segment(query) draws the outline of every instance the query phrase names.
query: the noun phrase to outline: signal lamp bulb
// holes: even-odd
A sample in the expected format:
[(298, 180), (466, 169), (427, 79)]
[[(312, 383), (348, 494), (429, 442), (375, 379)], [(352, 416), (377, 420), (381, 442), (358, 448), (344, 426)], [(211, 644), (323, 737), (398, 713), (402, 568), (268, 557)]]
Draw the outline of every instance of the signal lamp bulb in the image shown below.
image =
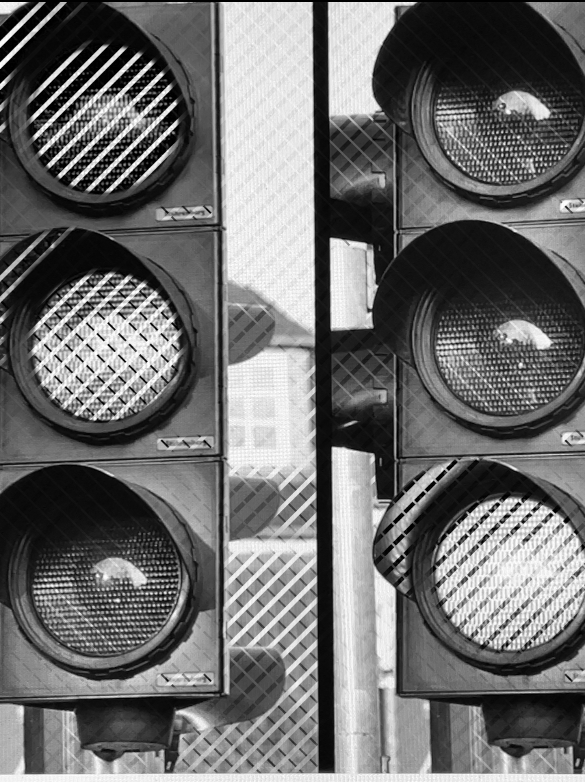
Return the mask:
[(545, 350), (550, 348), (553, 344), (551, 339), (536, 325), (525, 320), (517, 319), (513, 319), (502, 324), (496, 328), (494, 334), (500, 343), (504, 345), (511, 345), (515, 344), (525, 346), (539, 350)]
[(492, 109), (498, 114), (499, 118), (506, 121), (523, 120), (534, 120), (538, 122), (549, 119), (551, 115), (551, 111), (540, 99), (528, 92), (521, 90), (511, 90), (501, 95), (494, 100), (492, 104)]
[(143, 587), (147, 584), (147, 577), (139, 568), (127, 560), (119, 557), (109, 557), (102, 560), (93, 566), (91, 570), (92, 574), (95, 578), (97, 587), (104, 590), (118, 587), (129, 584), (136, 589)]

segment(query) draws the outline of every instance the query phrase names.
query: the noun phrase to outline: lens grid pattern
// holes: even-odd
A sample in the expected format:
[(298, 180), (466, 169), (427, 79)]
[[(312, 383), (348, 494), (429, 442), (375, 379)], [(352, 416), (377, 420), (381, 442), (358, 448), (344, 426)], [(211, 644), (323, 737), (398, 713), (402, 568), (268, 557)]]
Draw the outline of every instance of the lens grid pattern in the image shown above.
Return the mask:
[(435, 358), (442, 378), (452, 392), (467, 405), (486, 414), (505, 416), (518, 415), (536, 410), (553, 401), (566, 389), (582, 365), (585, 352), (585, 330), (580, 306), (568, 293), (560, 295), (543, 285), (536, 289), (527, 282), (524, 290), (496, 291), (487, 295), (480, 291), (456, 292), (442, 302), (437, 313), (434, 343)]
[(458, 632), (484, 648), (501, 651), (525, 651), (551, 641), (575, 618), (582, 604), (585, 586), (585, 546), (566, 515), (560, 510), (531, 497), (511, 494), (480, 501), (467, 511), (444, 532), (436, 548), (433, 567), (434, 587), (441, 609)]
[(515, 73), (493, 77), (486, 84), (485, 67), (478, 73), (466, 69), (464, 78), (449, 71), (442, 77), (437, 89), (434, 108), (435, 131), (441, 147), (447, 158), (465, 174), (475, 180), (492, 185), (510, 186), (531, 181), (550, 170), (566, 156), (576, 140), (583, 123), (584, 105), (579, 85), (556, 70), (549, 78), (529, 79)]
[(112, 656), (130, 652), (145, 644), (165, 627), (176, 605), (181, 583), (181, 569), (179, 556), (173, 542), (162, 525), (150, 519), (121, 514), (121, 520), (105, 519), (90, 526), (80, 524), (78, 529), (66, 520), (35, 541), (31, 557), (31, 595), (38, 617), (49, 633), (62, 645), (73, 651), (95, 657)]
[(90, 42), (70, 53), (41, 73), (33, 84), (28, 104), (28, 121), (32, 144), (39, 161), (47, 171), (67, 187), (76, 191), (100, 195), (125, 192), (136, 187), (157, 170), (168, 158), (177, 153), (182, 141), (182, 123), (187, 111), (178, 86), (170, 71), (148, 53), (133, 50), (121, 44)]
[(163, 293), (144, 281), (116, 271), (90, 273), (65, 285), (52, 296), (41, 311), (29, 338), (30, 358), (34, 374), (41, 389), (52, 402), (66, 412), (80, 419), (99, 422), (121, 420), (138, 413), (157, 399), (179, 372), (184, 351), (183, 328), (178, 315)]

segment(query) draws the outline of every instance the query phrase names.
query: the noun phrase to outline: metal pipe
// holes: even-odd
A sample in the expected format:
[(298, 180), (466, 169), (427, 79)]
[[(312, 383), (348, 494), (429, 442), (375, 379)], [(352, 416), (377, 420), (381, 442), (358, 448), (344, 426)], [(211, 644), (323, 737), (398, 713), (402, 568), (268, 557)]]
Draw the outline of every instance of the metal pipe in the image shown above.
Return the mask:
[(373, 565), (371, 559), (372, 519), (372, 459), (370, 455), (341, 449), (333, 449), (334, 591), (334, 622), (336, 737), (336, 771), (344, 773), (374, 773), (380, 771), (380, 743), (374, 581)]
[[(372, 560), (374, 485), (373, 457), (369, 454), (335, 448), (332, 452), (333, 496), (333, 540), (334, 614), (336, 771), (344, 773), (376, 773), (380, 771), (381, 753), (380, 741), (374, 571)], [(342, 241), (333, 241), (331, 254), (332, 266), (331, 283), (332, 326), (339, 328), (359, 328), (368, 326), (367, 297), (367, 248)]]
[(499, 749), (494, 748), (493, 755), (493, 762), (492, 773), (503, 774), (526, 774), (534, 770), (530, 768), (531, 764), (529, 758), (531, 756), (527, 755), (520, 757), (515, 757)]

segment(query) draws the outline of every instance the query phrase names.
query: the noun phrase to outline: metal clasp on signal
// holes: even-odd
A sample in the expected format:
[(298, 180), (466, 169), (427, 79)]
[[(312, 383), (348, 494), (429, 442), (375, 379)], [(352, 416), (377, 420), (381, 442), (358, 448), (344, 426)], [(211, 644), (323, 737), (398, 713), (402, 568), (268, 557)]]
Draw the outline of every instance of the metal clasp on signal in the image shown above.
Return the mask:
[(198, 206), (189, 206), (157, 207), (155, 214), (157, 222), (194, 220), (211, 219), (213, 216), (213, 207), (208, 205), (200, 205)]
[(580, 213), (585, 212), (585, 198), (574, 198), (572, 199), (565, 199), (560, 201), (560, 212), (573, 214), (574, 213)]
[(157, 441), (157, 450), (161, 451), (178, 450), (206, 450), (214, 448), (214, 436), (194, 436), (192, 437), (179, 437), (159, 438)]
[(585, 432), (579, 431), (575, 431), (571, 432), (566, 432), (562, 433), (561, 438), (562, 444), (570, 446), (581, 445), (585, 445)]

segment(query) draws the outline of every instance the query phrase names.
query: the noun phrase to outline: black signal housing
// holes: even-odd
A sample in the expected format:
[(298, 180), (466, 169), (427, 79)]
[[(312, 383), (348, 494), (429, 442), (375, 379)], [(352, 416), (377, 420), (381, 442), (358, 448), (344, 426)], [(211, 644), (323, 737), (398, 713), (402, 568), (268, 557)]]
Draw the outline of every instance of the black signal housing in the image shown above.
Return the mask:
[[(98, 470), (74, 465), (49, 467), (20, 479), (1, 497), (10, 548), (4, 572), (8, 602), (24, 635), (41, 653), (66, 670), (94, 679), (127, 677), (160, 661), (183, 639), (197, 617), (201, 591), (200, 562), (204, 549), (183, 518), (166, 502), (142, 487), (122, 482)], [(164, 608), (153, 617), (149, 616), (149, 601), (162, 602)]]
[(575, 176), (585, 161), (585, 60), (582, 51), (563, 25), (565, 19), (552, 19), (541, 12), (538, 3), (509, 3), (505, 8), (489, 3), (475, 3), (468, 10), (455, 3), (421, 3), (406, 11), (390, 33), (379, 54), (374, 71), (374, 93), (385, 112), (407, 132), (412, 133), (431, 171), (441, 182), (465, 198), (492, 207), (506, 208), (542, 198)]
[[(32, 269), (12, 315), (10, 330), (10, 364), (20, 391), (38, 415), (56, 429), (80, 440), (102, 442), (128, 439), (156, 426), (173, 412), (193, 388), (196, 375), (198, 354), (196, 316), (190, 301), (174, 279), (161, 267), (149, 259), (139, 257), (101, 234), (80, 229), (64, 230), (52, 237), (55, 247), (49, 258)], [(115, 412), (116, 398), (123, 393), (131, 393), (134, 386), (154, 384), (158, 387), (152, 400), (142, 399), (137, 410), (119, 414)], [(84, 396), (104, 402), (102, 417), (87, 413), (71, 414), (67, 409), (73, 399), (78, 410), (88, 410), (88, 401), (81, 401)], [(60, 367), (43, 378), (38, 369), (52, 360)], [(176, 365), (168, 382), (164, 378), (166, 361)], [(34, 354), (40, 343), (48, 346), (44, 358)], [(164, 347), (169, 340), (169, 317), (174, 325), (171, 348)], [(11, 257), (18, 258), (23, 249), (18, 243), (11, 251)], [(41, 323), (45, 323), (44, 336), (36, 337)], [(63, 398), (60, 404), (52, 400), (55, 395)], [(153, 345), (148, 342), (149, 328), (152, 332)], [(128, 379), (128, 366), (135, 366)]]
[[(398, 490), (377, 533), (374, 552), (376, 567), (397, 588), (397, 691), (403, 696), (482, 706), (488, 741), (517, 756), (539, 747), (568, 747), (580, 739), (585, 646), (583, 609), (585, 396), (583, 365), (585, 326), (584, 186), (585, 28), (579, 3), (419, 3), (401, 9), (379, 53), (373, 73), (374, 95), (394, 126), (394, 243), (378, 266), (386, 267), (374, 303), (374, 332), (395, 356), (394, 459), (390, 469)], [(454, 756), (451, 771), (460, 770)]]
[(20, 65), (12, 83), (8, 108), (8, 131), (18, 159), (29, 176), (52, 198), (72, 209), (97, 215), (123, 211), (148, 201), (164, 190), (179, 173), (194, 148), (196, 121), (196, 103), (187, 73), (165, 45), (139, 28), (120, 12), (101, 3), (92, 3), (46, 34), (37, 45), (34, 58), (28, 57)]
[(483, 221), (460, 221), (439, 226), (414, 239), (391, 263), (380, 284), (374, 307), (375, 330), (397, 355), (416, 368), (431, 399), (464, 426), (497, 438), (536, 434), (565, 418), (582, 403), (585, 392), (585, 278), (569, 261), (506, 227)]
[[(546, 482), (538, 482), (499, 463), (481, 459), (450, 481), (445, 478), (443, 490), (421, 521), (425, 528), (415, 546), (412, 569), (416, 600), (426, 624), (442, 643), (470, 664), (502, 675), (537, 672), (571, 657), (582, 645), (585, 635), (585, 603), (576, 585), (571, 603), (571, 617), (565, 616), (559, 607), (569, 601), (568, 588), (571, 583), (579, 584), (585, 571), (585, 511), (569, 496)], [(539, 562), (541, 571), (547, 560), (567, 569), (566, 574), (559, 570), (538, 586), (539, 573), (529, 567), (521, 574), (520, 558), (524, 552), (527, 561)], [(568, 534), (561, 552), (556, 547), (561, 527), (567, 527)], [(465, 526), (465, 533), (456, 536), (452, 534), (467, 518), (471, 519)], [(461, 570), (471, 557), (472, 565), (463, 572), (453, 573), (455, 566)], [(575, 559), (573, 570), (570, 566), (569, 546)], [(440, 547), (448, 551), (440, 562)], [(475, 592), (472, 585), (476, 581), (482, 583)], [(500, 594), (508, 596), (498, 607)], [(468, 602), (469, 614), (460, 601)], [(449, 534), (454, 538), (449, 549)]]

